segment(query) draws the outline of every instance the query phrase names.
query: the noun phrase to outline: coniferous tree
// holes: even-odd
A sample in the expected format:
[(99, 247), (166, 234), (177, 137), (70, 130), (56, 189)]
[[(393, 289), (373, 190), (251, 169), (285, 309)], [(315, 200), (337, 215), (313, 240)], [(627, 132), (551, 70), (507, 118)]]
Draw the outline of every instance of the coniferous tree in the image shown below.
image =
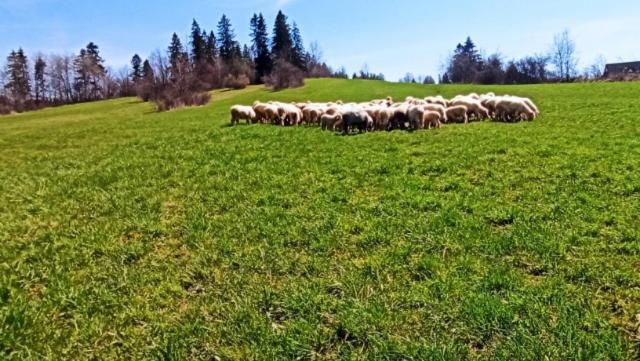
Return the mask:
[(462, 48), (463, 50), (463, 54), (465, 54), (471, 61), (475, 63), (479, 63), (482, 62), (482, 58), (478, 51), (477, 51), (476, 47), (474, 43), (469, 36), (467, 38)]
[(92, 100), (100, 98), (102, 89), (101, 84), (106, 75), (106, 70), (104, 67), (104, 61), (99, 53), (99, 48), (95, 43), (90, 42), (85, 49), (81, 49), (80, 54), (74, 59), (74, 65), (76, 76), (74, 85), (80, 101)]
[(40, 104), (41, 101), (45, 100), (46, 88), (46, 79), (45, 77), (46, 63), (42, 56), (37, 56), (34, 66), (34, 92), (36, 104)]
[(207, 63), (212, 64), (215, 62), (215, 59), (217, 55), (216, 50), (216, 39), (215, 35), (213, 31), (212, 30), (206, 38), (205, 47), (205, 58), (207, 62)]
[(296, 23), (294, 21), (292, 29), (292, 44), (293, 42), (292, 51), (292, 64), (305, 71), (307, 70), (307, 54), (304, 47), (302, 37), (299, 29)]
[(263, 77), (267, 75), (271, 72), (273, 65), (269, 50), (267, 26), (263, 16), (261, 13), (258, 15), (254, 14), (251, 20), (252, 49), (255, 65), (255, 70), (258, 81), (261, 81)]
[(232, 60), (236, 56), (240, 54), (239, 46), (235, 40), (235, 36), (230, 20), (224, 14), (218, 24), (217, 30), (218, 28), (217, 44), (219, 56), (226, 61)]
[(186, 60), (188, 58), (181, 41), (178, 35), (175, 32), (172, 36), (171, 44), (168, 49), (170, 67), (169, 72), (171, 77), (175, 79), (179, 76)]
[(447, 72), (447, 78), (453, 83), (471, 83), (475, 81), (478, 74), (483, 71), (484, 64), (481, 56), (477, 50), (475, 45), (471, 39), (468, 36), (464, 44), (458, 44), (448, 65)]
[(81, 101), (88, 99), (88, 92), (90, 80), (89, 69), (90, 65), (88, 59), (85, 49), (81, 49), (79, 54), (74, 60), (74, 68), (75, 74), (74, 83), (74, 87), (77, 99)]
[(177, 63), (183, 59), (185, 53), (184, 48), (181, 41), (179, 37), (176, 33), (173, 33), (170, 45), (168, 49), (169, 59), (171, 66), (177, 66)]
[(287, 22), (287, 17), (280, 10), (276, 17), (273, 33), (272, 46), (271, 52), (274, 59), (284, 60), (291, 63), (292, 57), (292, 53), (293, 43), (290, 28)]
[(242, 54), (242, 58), (247, 60), (252, 61), (252, 55), (250, 50), (248, 46), (245, 44), (243, 47)]
[(237, 42), (236, 41), (233, 48), (232, 59), (235, 59), (242, 58), (242, 48), (241, 48), (239, 43)]
[(22, 48), (17, 51), (12, 51), (7, 59), (6, 71), (8, 79), (8, 81), (5, 86), (15, 101), (21, 102), (26, 101), (31, 91), (31, 87), (28, 69), (28, 60)]
[(138, 54), (136, 54), (132, 57), (131, 62), (132, 70), (131, 74), (131, 78), (134, 83), (137, 83), (142, 77), (142, 60)]
[(153, 80), (154, 76), (154, 72), (153, 68), (150, 63), (149, 60), (145, 60), (142, 67), (142, 72), (141, 74), (143, 79), (148, 80)]
[(191, 50), (191, 59), (194, 64), (200, 64), (204, 61), (206, 56), (205, 52), (206, 48), (206, 40), (201, 30), (199, 25), (194, 18), (192, 25), (191, 36), (190, 40)]

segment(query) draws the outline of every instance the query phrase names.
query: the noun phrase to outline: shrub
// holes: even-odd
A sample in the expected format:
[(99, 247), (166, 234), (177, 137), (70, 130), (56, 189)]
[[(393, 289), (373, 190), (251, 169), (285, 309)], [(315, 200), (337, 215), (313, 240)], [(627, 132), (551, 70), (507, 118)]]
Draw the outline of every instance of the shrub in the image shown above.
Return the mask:
[(13, 108), (10, 99), (4, 96), (0, 96), (0, 115), (4, 115), (9, 114), (12, 112)]
[(268, 86), (277, 91), (282, 89), (300, 87), (304, 85), (304, 73), (297, 67), (287, 62), (280, 60), (275, 62), (273, 70), (271, 74), (263, 78), (264, 83)]
[(229, 88), (235, 89), (237, 90), (246, 88), (250, 83), (250, 80), (248, 76), (244, 74), (238, 75), (240, 76), (235, 76), (231, 74), (229, 74), (224, 78), (223, 85), (224, 87)]
[[(165, 72), (167, 76), (150, 76), (139, 83), (136, 90), (138, 97), (145, 101), (151, 101), (155, 103), (158, 111), (167, 111), (176, 108), (187, 106), (197, 106), (207, 104), (211, 98), (210, 94), (206, 91), (208, 84), (200, 79), (197, 70), (185, 60), (179, 64), (174, 72)], [(155, 73), (159, 74), (163, 71), (160, 70)]]
[(197, 106), (206, 105), (211, 99), (211, 95), (207, 92), (188, 92), (178, 96), (173, 89), (167, 89), (161, 94), (159, 98), (153, 100), (157, 107), (157, 110), (161, 112), (168, 111), (172, 109), (188, 106)]

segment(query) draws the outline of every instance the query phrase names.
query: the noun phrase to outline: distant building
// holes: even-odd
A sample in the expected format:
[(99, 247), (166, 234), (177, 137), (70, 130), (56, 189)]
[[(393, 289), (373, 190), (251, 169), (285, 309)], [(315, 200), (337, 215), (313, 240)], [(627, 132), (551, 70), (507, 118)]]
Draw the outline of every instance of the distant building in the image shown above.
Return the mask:
[(636, 75), (640, 74), (640, 61), (634, 62), (616, 63), (608, 64), (605, 66), (604, 77), (609, 77), (617, 75), (632, 74), (636, 74)]

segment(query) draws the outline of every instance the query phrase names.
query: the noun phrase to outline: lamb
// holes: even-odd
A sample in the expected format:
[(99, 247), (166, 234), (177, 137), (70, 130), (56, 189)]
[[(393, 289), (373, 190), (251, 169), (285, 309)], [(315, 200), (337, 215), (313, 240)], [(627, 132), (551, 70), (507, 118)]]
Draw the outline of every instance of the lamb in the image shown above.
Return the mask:
[(333, 115), (325, 114), (320, 117), (321, 129), (324, 130), (331, 129), (329, 130), (334, 130), (340, 126), (342, 122), (342, 115), (338, 114)]
[(422, 128), (428, 128), (426, 129), (436, 128), (440, 128), (442, 125), (441, 120), (441, 116), (438, 112), (426, 110), (423, 115), (422, 124)]
[(461, 105), (459, 106), (453, 106), (446, 109), (446, 117), (448, 121), (459, 122), (464, 122), (466, 125), (468, 122), (468, 108), (465, 106)]
[(424, 106), (424, 109), (430, 111), (434, 111), (440, 114), (441, 121), (446, 123), (447, 121), (446, 111), (446, 107), (443, 106), (439, 104), (428, 104)]
[(252, 123), (256, 121), (256, 113), (252, 107), (239, 105), (233, 105), (230, 110), (232, 118), (231, 123), (232, 125), (237, 124), (243, 119), (246, 120), (247, 124)]

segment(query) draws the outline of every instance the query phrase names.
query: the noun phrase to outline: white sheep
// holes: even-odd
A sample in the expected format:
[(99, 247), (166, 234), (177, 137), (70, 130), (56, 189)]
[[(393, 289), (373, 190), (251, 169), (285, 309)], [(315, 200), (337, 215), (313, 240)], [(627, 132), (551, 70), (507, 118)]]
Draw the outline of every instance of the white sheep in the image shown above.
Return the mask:
[(513, 97), (504, 98), (499, 101), (496, 106), (496, 118), (505, 121), (515, 121), (523, 119), (531, 121), (535, 119), (536, 115), (535, 111), (530, 108), (524, 100)]
[(489, 118), (489, 111), (482, 105), (480, 101), (472, 98), (468, 98), (462, 97), (451, 101), (450, 104), (452, 106), (461, 106), (459, 105), (465, 106), (468, 110), (469, 115), (474, 115), (477, 120), (481, 120)]
[(251, 123), (256, 121), (256, 113), (252, 107), (248, 106), (239, 105), (235, 105), (230, 108), (231, 116), (231, 125), (238, 124), (240, 120), (246, 120), (247, 124)]
[(459, 122), (464, 122), (466, 125), (468, 122), (468, 109), (466, 106), (460, 105), (461, 106), (456, 106), (448, 107), (446, 110), (446, 117), (448, 121)]

